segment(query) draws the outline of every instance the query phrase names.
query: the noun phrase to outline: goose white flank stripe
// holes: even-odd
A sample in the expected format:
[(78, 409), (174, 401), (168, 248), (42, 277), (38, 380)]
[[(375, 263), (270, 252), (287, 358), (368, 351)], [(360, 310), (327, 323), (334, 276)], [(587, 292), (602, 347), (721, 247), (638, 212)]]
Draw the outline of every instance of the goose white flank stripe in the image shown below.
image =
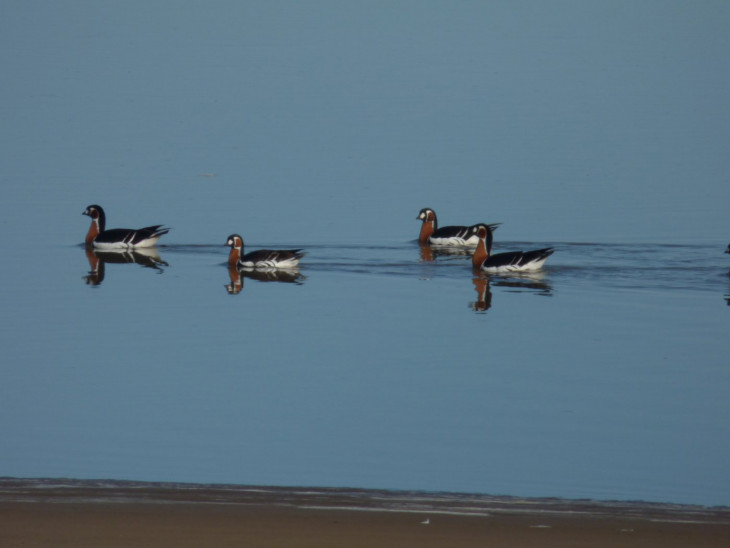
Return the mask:
[(244, 254), (244, 244), (241, 236), (237, 234), (233, 234), (228, 237), (226, 244), (231, 247), (228, 262), (228, 266), (234, 266), (238, 269), (261, 269), (274, 268), (278, 269), (295, 268), (299, 265), (299, 260), (306, 254), (299, 249), (289, 250), (257, 250)]
[[(419, 213), (417, 219), (421, 220), (422, 224), (419, 236), (419, 243), (423, 245), (446, 246), (467, 246), (469, 247), (478, 245), (478, 238), (476, 234), (477, 225), (467, 226), (446, 226), (439, 229), (437, 218), (434, 210), (430, 208), (423, 208)], [(499, 224), (488, 225), (494, 230)]]
[(138, 229), (131, 229), (119, 228), (106, 230), (105, 212), (101, 206), (95, 204), (88, 206), (82, 214), (91, 217), (91, 224), (85, 239), (85, 245), (98, 249), (123, 249), (153, 247), (162, 235), (167, 234), (170, 230), (159, 225), (154, 225)]
[(493, 240), (492, 229), (487, 225), (477, 225), (477, 234), (479, 241), (472, 257), (472, 261), (474, 268), (486, 273), (525, 272), (539, 270), (550, 255), (554, 253), (554, 248), (546, 248), (524, 252), (518, 251), (495, 254), (491, 254)]

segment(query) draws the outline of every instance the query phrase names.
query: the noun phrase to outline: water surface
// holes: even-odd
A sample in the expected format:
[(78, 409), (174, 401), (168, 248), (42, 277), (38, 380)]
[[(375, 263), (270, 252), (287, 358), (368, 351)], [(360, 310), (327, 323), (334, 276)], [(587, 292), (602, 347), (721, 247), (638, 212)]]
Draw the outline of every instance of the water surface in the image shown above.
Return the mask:
[[(276, 2), (127, 3), (119, 6), (71, 2), (51, 6), (9, 1), (0, 24), (0, 53), (5, 75), (0, 91), (2, 269), (0, 273), (0, 475), (429, 490), (730, 505), (728, 370), (725, 346), (730, 320), (728, 189), (730, 7), (717, 2), (526, 2), (365, 4)], [(541, 277), (475, 279), (466, 256), (424, 255), (416, 244), (418, 210), (434, 207), (443, 224), (503, 222), (495, 236), (498, 250), (556, 247)], [(110, 227), (165, 224), (173, 228), (147, 263), (107, 262), (102, 273), (80, 246), (89, 220), (80, 214), (91, 202), (105, 206)], [(232, 279), (225, 265), (225, 238), (240, 232), (249, 247), (304, 247), (308, 253), (297, 280)]]
[[(100, 286), (86, 285), (88, 266), (84, 249), (72, 245), (54, 250), (63, 284), (42, 284), (10, 302), (16, 323), (4, 346), (8, 357), (3, 402), (13, 413), (5, 415), (4, 473), (17, 476), (99, 477), (254, 484), (381, 487), (545, 496), (725, 503), (728, 404), (724, 393), (729, 378), (722, 341), (729, 325), (725, 294), (730, 288), (722, 255), (712, 247), (559, 244), (542, 276), (480, 279), (472, 274), (468, 256), (438, 256), (434, 262), (424, 261), (417, 243), (406, 241), (399, 245), (308, 246), (299, 284), (244, 278), (240, 292), (231, 294), (225, 246), (162, 246), (158, 252), (167, 264), (157, 269), (135, 264), (108, 264)], [(31, 316), (17, 309), (21, 304), (43, 313)], [(705, 256), (705, 265), (692, 268), (690, 259)], [(513, 241), (512, 249), (531, 244)]]

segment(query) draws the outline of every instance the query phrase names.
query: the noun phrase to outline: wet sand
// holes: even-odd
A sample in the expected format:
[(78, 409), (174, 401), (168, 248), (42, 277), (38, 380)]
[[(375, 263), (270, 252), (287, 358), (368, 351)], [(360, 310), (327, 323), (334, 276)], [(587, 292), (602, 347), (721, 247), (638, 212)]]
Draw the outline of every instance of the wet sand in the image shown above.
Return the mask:
[(562, 547), (579, 546), (602, 547), (725, 547), (730, 545), (730, 509), (643, 503), (618, 503), (400, 492), (332, 489), (309, 489), (151, 483), (1, 479), (0, 484), (0, 547), (118, 547), (141, 546), (172, 547), (202, 546), (313, 547), (517, 547)]

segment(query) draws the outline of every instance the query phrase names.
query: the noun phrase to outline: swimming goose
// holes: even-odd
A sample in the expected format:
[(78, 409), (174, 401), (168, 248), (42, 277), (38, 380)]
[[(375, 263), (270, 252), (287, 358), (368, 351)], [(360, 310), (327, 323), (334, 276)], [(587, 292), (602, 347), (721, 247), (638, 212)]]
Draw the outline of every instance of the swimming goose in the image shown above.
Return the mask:
[(537, 270), (541, 268), (548, 257), (555, 252), (553, 248), (546, 248), (524, 252), (520, 251), (491, 254), (493, 240), (491, 228), (487, 225), (477, 225), (476, 232), (479, 241), (472, 257), (472, 263), (474, 268), (486, 273), (525, 272)]
[[(436, 246), (475, 246), (479, 243), (476, 234), (476, 229), (478, 225), (468, 226), (449, 226), (438, 228), (438, 221), (434, 210), (430, 208), (423, 208), (416, 219), (423, 220), (419, 236), (419, 243), (423, 245), (430, 244)], [(493, 228), (491, 229), (496, 229), (499, 224), (487, 225)]]
[(85, 239), (86, 245), (99, 249), (121, 249), (151, 247), (155, 245), (158, 239), (169, 232), (169, 228), (164, 228), (160, 224), (137, 229), (127, 229), (119, 228), (106, 230), (106, 224), (105, 213), (102, 207), (94, 204), (88, 206), (82, 214), (91, 217), (91, 224)]
[(266, 249), (253, 251), (246, 254), (243, 253), (244, 245), (241, 235), (233, 234), (228, 237), (226, 244), (231, 247), (228, 262), (229, 267), (234, 266), (239, 269), (276, 268), (294, 268), (298, 266), (300, 259), (306, 254), (299, 249), (289, 250), (268, 250)]

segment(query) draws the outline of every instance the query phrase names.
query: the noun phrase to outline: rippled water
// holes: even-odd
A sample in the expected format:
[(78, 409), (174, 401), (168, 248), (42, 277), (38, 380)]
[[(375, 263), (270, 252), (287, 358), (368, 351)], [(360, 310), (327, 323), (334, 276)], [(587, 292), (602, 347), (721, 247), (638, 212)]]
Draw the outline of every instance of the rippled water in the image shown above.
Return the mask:
[[(0, 250), (0, 476), (59, 477), (430, 490), (512, 495), (730, 504), (730, 412), (727, 337), (730, 320), (728, 185), (730, 8), (721, 3), (440, 3), (218, 2), (214, 3), (134, 3), (121, 5), (66, 2), (37, 8), (33, 2), (9, 2), (0, 21), (0, 55), (6, 76), (1, 87)], [(504, 223), (495, 234), (497, 251), (555, 246), (541, 276), (474, 278), (467, 255), (428, 255), (416, 243), (419, 209), (434, 207), (442, 224)], [(155, 256), (93, 257), (80, 246), (89, 222), (81, 213), (92, 202), (104, 206), (110, 227), (170, 225)], [(238, 278), (227, 269), (225, 238), (241, 232), (248, 247), (304, 248), (308, 252), (296, 280)]]
[(157, 265), (107, 264), (100, 285), (87, 285), (89, 265), (83, 247), (57, 247), (55, 280), (9, 305), (33, 307), (35, 315), (15, 314), (29, 325), (18, 328), (4, 346), (13, 363), (5, 366), (4, 405), (14, 412), (4, 417), (4, 474), (22, 476), (100, 477), (255, 484), (381, 487), (526, 495), (725, 503), (728, 399), (728, 368), (723, 344), (729, 321), (726, 294), (730, 292), (727, 257), (711, 246), (622, 245), (512, 242), (503, 244), (503, 250), (550, 244), (557, 250), (542, 274), (531, 277), (474, 277), (467, 255), (425, 255), (414, 241), (395, 245), (313, 245), (293, 241), (308, 251), (296, 284), (245, 278), (233, 293), (223, 245), (161, 245)]

